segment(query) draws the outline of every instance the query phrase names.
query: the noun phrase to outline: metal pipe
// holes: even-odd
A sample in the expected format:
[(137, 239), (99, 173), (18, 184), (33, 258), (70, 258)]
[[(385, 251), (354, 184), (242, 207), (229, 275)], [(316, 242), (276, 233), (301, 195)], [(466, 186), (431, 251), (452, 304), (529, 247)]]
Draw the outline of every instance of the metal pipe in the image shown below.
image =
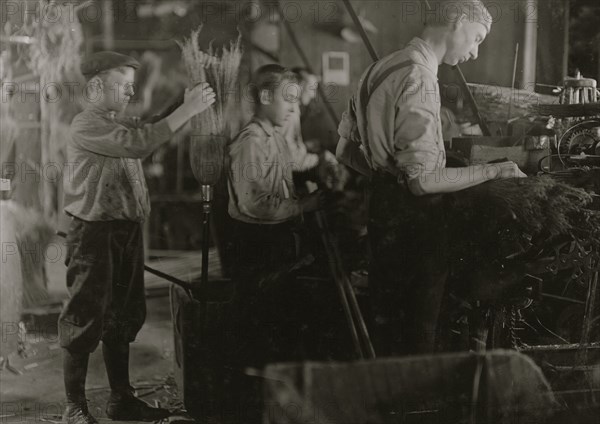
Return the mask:
[(592, 329), (592, 323), (594, 319), (595, 305), (597, 295), (598, 291), (598, 285), (599, 273), (595, 272), (590, 276), (589, 281), (589, 286), (588, 293), (586, 301), (585, 313), (583, 321), (583, 325), (581, 338), (580, 342), (583, 346), (588, 343), (590, 334)]
[(199, 288), (197, 285), (194, 289), (194, 294), (197, 299), (201, 298), (201, 291), (208, 286), (208, 271), (210, 239), (210, 218), (212, 206), (213, 194), (213, 187), (209, 185), (202, 185), (201, 187), (203, 198), (202, 207), (203, 211), (202, 238), (202, 272)]
[(510, 123), (512, 111), (513, 100), (515, 93), (514, 94), (515, 89), (517, 69), (518, 61), (519, 47), (519, 43), (516, 43), (514, 58), (513, 67), (511, 90), (509, 102), (508, 109), (507, 123), (511, 124)]
[(378, 61), (379, 59), (378, 55), (374, 47), (370, 41), (366, 32), (361, 22), (352, 5), (349, 0), (343, 0), (347, 10), (351, 17), (360, 34), (367, 49), (373, 61)]

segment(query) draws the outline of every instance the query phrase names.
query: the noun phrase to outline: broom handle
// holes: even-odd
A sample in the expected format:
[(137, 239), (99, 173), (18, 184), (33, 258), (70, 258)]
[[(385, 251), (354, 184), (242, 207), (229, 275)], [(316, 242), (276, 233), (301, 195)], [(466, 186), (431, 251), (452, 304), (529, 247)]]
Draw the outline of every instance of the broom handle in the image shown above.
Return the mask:
[(208, 270), (209, 256), (210, 234), (210, 230), (209, 226), (210, 220), (211, 206), (210, 202), (205, 202), (203, 205), (203, 219), (202, 242), (202, 266), (201, 285), (198, 289), (198, 291), (203, 288), (206, 289), (208, 282)]

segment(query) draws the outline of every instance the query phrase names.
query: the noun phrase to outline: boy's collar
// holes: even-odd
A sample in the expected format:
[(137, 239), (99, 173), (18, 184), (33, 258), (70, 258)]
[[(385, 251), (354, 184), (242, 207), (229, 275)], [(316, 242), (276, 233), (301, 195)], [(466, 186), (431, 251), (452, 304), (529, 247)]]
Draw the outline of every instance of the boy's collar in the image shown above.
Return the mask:
[(112, 111), (105, 107), (101, 106), (98, 104), (89, 104), (88, 108), (86, 109), (96, 114), (107, 118), (113, 120), (120, 115), (116, 111)]
[(424, 56), (425, 60), (424, 66), (425, 64), (436, 76), (438, 73), (438, 69), (440, 64), (436, 55), (433, 49), (429, 43), (420, 37), (415, 37), (409, 42), (409, 46), (413, 47), (417, 50)]
[(275, 129), (271, 122), (268, 119), (255, 115), (252, 120), (252, 121), (257, 123), (265, 132), (268, 136), (273, 136)]

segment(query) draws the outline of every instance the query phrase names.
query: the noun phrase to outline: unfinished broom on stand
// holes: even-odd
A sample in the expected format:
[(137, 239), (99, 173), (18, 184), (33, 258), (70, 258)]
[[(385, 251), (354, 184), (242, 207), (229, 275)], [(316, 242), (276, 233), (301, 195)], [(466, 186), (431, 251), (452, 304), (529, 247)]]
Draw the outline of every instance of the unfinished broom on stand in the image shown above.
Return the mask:
[(208, 82), (216, 94), (216, 100), (212, 107), (204, 112), (193, 117), (191, 121), (192, 129), (190, 141), (190, 162), (194, 176), (201, 185), (203, 213), (202, 270), (201, 285), (193, 289), (196, 299), (202, 296), (201, 290), (206, 288), (208, 281), (208, 261), (210, 234), (209, 228), (214, 189), (220, 178), (223, 170), (225, 148), (230, 137), (228, 124), (230, 120), (227, 115), (235, 101), (235, 96), (239, 70), (242, 55), (241, 46), (241, 35), (235, 42), (231, 42), (229, 48), (223, 48), (219, 54), (210, 47), (206, 52), (202, 51), (198, 44), (198, 37), (202, 27), (192, 32), (191, 37), (179, 44), (190, 82), (191, 88), (202, 82)]

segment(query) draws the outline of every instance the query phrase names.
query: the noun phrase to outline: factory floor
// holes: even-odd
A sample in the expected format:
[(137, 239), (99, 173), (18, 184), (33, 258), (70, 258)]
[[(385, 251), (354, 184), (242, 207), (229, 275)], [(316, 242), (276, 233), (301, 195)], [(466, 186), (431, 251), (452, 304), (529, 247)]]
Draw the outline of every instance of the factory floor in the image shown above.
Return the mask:
[[(14, 356), (9, 363), (20, 375), (5, 369), (0, 372), (1, 403), (0, 423), (18, 423), (59, 422), (64, 403), (61, 350), (58, 344), (55, 328), (56, 315), (49, 315), (43, 319), (37, 318), (28, 334), (24, 352), (26, 357)], [(144, 401), (174, 410), (181, 408), (172, 374), (173, 343), (168, 296), (147, 299), (148, 316), (145, 324), (136, 341), (131, 348), (131, 362), (130, 369), (132, 382), (138, 394)], [(105, 404), (110, 392), (100, 348), (91, 357), (86, 388), (91, 412), (101, 422), (115, 422), (107, 419), (104, 412)], [(186, 420), (182, 414), (176, 414), (169, 421), (176, 422)]]
[[(57, 308), (53, 312), (32, 317), (28, 321), (29, 330), (23, 341), (21, 355), (11, 355), (10, 364), (17, 373), (5, 368), (0, 371), (0, 423), (37, 423), (42, 422), (59, 423), (64, 405), (64, 392), (62, 378), (62, 359), (56, 333)], [(177, 412), (170, 418), (170, 422), (191, 422), (181, 411), (182, 406), (173, 376), (173, 362), (174, 350), (169, 298), (164, 293), (155, 289), (154, 294), (160, 295), (147, 298), (148, 313), (147, 320), (131, 350), (131, 379), (139, 397), (150, 404), (163, 406)], [(107, 418), (104, 412), (105, 403), (110, 393), (100, 348), (91, 357), (87, 383), (87, 393), (91, 412), (101, 423), (114, 422)], [(566, 409), (547, 423), (552, 424), (597, 424), (598, 408), (583, 407)], [(60, 301), (66, 297), (64, 267), (62, 263), (57, 262), (47, 266), (50, 296)], [(12, 329), (3, 328), (1, 344), (5, 342), (4, 338)], [(597, 374), (595, 381), (600, 381)]]

